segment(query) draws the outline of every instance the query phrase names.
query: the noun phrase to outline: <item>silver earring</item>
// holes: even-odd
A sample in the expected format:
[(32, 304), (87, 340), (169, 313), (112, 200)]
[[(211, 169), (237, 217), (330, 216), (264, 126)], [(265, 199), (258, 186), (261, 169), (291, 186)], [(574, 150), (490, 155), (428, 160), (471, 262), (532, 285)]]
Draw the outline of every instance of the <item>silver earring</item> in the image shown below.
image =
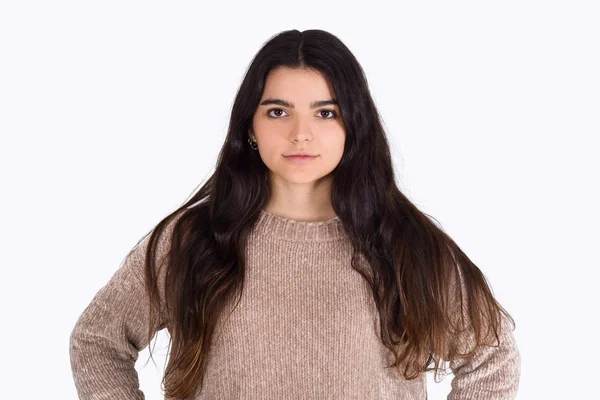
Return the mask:
[(248, 138), (248, 142), (250, 145), (250, 146), (253, 150), (257, 150), (258, 148), (257, 142), (256, 141), (252, 141), (251, 138)]

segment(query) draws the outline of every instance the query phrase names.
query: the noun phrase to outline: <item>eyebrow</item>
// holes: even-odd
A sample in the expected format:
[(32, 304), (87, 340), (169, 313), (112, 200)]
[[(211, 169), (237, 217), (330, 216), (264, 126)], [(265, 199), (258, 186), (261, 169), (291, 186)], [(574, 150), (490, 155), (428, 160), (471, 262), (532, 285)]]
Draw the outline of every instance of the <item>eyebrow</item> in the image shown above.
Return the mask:
[[(281, 99), (273, 98), (267, 98), (259, 104), (262, 106), (272, 104), (279, 105), (290, 108), (295, 108), (295, 105), (290, 102)], [(326, 100), (316, 101), (310, 103), (310, 108), (312, 109), (323, 106), (328, 105), (338, 105), (338, 101), (334, 99)]]

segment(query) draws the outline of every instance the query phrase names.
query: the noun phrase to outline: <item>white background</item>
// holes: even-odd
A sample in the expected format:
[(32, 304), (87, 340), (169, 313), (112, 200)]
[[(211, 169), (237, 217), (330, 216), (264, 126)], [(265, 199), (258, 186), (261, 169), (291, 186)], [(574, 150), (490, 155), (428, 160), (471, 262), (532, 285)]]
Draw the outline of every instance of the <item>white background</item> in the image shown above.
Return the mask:
[[(598, 268), (600, 89), (600, 15), (597, 1), (413, 2), (247, 2), (243, 3), (127, 1), (3, 1), (0, 6), (0, 131), (2, 275), (0, 295), (2, 310), (2, 398), (77, 399), (68, 358), (68, 339), (76, 319), (142, 235), (183, 202), (211, 174), (227, 128), (233, 98), (252, 57), (270, 36), (287, 29), (324, 29), (338, 36), (354, 53), (364, 69), (391, 142), (400, 187), (420, 209), (435, 217), (486, 275), (498, 300), (517, 321), (515, 333), (523, 361), (518, 399), (582, 399), (598, 392), (593, 362), (598, 356)], [(163, 371), (165, 334), (155, 348), (156, 367), (143, 350), (136, 366), (147, 399), (160, 399), (160, 381)], [(428, 377), (430, 399), (444, 399), (450, 388), (451, 375), (437, 385)]]

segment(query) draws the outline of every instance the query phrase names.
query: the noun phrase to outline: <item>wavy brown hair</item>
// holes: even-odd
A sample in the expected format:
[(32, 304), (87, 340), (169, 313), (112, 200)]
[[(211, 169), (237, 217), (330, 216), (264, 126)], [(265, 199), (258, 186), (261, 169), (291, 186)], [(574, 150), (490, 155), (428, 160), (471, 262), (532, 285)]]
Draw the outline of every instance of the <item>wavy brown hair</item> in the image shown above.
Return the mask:
[(148, 343), (159, 329), (168, 327), (171, 351), (162, 384), (165, 396), (183, 399), (192, 396), (202, 384), (215, 327), (228, 297), (242, 295), (246, 263), (244, 249), (250, 231), (269, 200), (268, 171), (259, 154), (248, 145), (249, 132), (269, 71), (280, 66), (314, 69), (321, 72), (329, 79), (336, 95), (346, 131), (344, 155), (332, 174), (331, 202), (353, 247), (352, 266), (369, 282), (380, 317), (381, 341), (396, 357), (393, 366), (407, 379), (414, 379), (422, 372), (447, 373), (445, 362), (456, 357), (470, 357), (479, 345), (498, 345), (502, 315), (515, 322), (496, 300), (484, 275), (432, 217), (418, 209), (397, 187), (389, 145), (362, 68), (348, 48), (335, 36), (323, 30), (288, 30), (275, 35), (263, 45), (250, 64), (234, 101), (227, 136), (218, 157), (215, 172), (191, 198), (159, 222), (146, 238), (145, 263), (146, 290), (151, 303), (148, 331)]

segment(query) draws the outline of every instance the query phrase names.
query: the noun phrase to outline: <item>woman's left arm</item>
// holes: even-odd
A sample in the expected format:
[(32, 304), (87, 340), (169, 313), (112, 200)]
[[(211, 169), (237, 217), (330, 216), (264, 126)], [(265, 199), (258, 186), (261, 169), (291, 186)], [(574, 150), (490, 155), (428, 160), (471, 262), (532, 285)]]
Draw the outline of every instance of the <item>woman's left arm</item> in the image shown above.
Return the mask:
[[(499, 334), (499, 342), (496, 347), (480, 346), (471, 358), (457, 358), (450, 360), (449, 364), (454, 376), (451, 382), (451, 391), (446, 399), (451, 400), (512, 400), (516, 398), (519, 384), (521, 369), (521, 356), (512, 330), (506, 316), (501, 313), (501, 326)], [(468, 343), (460, 342), (461, 348)]]

